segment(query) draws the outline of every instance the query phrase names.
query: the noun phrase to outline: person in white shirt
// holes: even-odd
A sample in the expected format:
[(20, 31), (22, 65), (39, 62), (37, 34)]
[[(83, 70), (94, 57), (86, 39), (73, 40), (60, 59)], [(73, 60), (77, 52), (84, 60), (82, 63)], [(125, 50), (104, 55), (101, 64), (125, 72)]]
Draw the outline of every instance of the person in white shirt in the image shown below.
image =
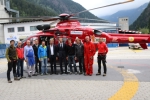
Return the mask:
[(50, 75), (55, 74), (57, 75), (58, 74), (56, 68), (57, 52), (57, 49), (55, 45), (54, 44), (54, 40), (52, 37), (50, 40), (50, 45), (47, 46), (47, 52), (48, 60), (50, 63), (51, 70)]

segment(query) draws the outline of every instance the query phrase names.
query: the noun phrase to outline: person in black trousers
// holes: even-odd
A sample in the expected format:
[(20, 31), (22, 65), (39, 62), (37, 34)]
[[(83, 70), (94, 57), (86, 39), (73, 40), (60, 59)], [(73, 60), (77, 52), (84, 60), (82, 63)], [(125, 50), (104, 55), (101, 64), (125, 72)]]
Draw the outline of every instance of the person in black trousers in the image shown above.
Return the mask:
[(61, 73), (59, 74), (63, 74), (63, 70), (62, 63), (64, 63), (65, 69), (65, 74), (69, 74), (67, 72), (67, 67), (66, 54), (66, 44), (64, 43), (63, 42), (62, 38), (59, 38), (59, 44), (57, 46), (57, 55), (59, 58), (60, 67)]
[[(35, 58), (35, 73), (37, 73), (32, 76), (36, 76), (36, 74), (41, 74), (41, 63), (38, 58), (38, 49), (40, 45), (39, 44), (37, 38), (35, 41), (35, 45), (34, 43), (33, 47)], [(39, 67), (38, 69), (38, 65), (39, 63)]]
[(14, 48), (15, 41), (13, 40), (10, 41), (10, 46), (7, 48), (6, 53), (6, 55), (5, 53), (8, 62), (8, 66), (7, 75), (8, 83), (12, 83), (10, 76), (10, 73), (13, 67), (13, 69), (14, 80), (21, 80), (17, 78), (16, 70), (16, 66), (18, 57), (17, 56), (17, 51), (15, 46)]
[(99, 43), (97, 44), (98, 52), (98, 73), (95, 75), (101, 75), (101, 61), (103, 64), (104, 72), (103, 76), (106, 76), (107, 69), (106, 62), (106, 56), (108, 52), (108, 48), (105, 42), (103, 42), (103, 38), (99, 38)]
[(50, 75), (55, 74), (57, 75), (56, 66), (56, 61), (57, 53), (57, 49), (55, 45), (54, 44), (54, 40), (52, 37), (50, 40), (50, 45), (47, 46), (47, 54), (48, 60), (50, 63), (51, 70)]
[(76, 43), (75, 52), (75, 59), (79, 61), (79, 67), (80, 73), (78, 74), (83, 74), (84, 73), (85, 75), (84, 61), (84, 45), (82, 44), (80, 39), (78, 39), (80, 38), (76, 39)]
[(24, 60), (24, 48), (21, 47), (22, 43), (21, 41), (18, 41), (18, 44), (16, 48), (17, 52), (18, 59), (17, 62), (17, 76), (19, 79), (23, 78), (27, 78), (23, 76), (23, 72)]
[(68, 39), (67, 52), (67, 59), (69, 64), (70, 70), (70, 74), (72, 74), (73, 72), (72, 67), (72, 63), (74, 67), (74, 72), (76, 75), (77, 73), (77, 71), (75, 59), (75, 44), (73, 44), (71, 39)]

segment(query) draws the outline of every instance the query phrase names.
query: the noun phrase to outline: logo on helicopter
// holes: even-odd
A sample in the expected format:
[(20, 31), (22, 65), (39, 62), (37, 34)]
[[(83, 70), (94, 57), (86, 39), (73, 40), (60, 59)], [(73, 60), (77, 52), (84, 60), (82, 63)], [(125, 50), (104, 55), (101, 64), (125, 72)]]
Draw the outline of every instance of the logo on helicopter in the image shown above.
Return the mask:
[(129, 37), (129, 42), (133, 42), (134, 41), (134, 37)]

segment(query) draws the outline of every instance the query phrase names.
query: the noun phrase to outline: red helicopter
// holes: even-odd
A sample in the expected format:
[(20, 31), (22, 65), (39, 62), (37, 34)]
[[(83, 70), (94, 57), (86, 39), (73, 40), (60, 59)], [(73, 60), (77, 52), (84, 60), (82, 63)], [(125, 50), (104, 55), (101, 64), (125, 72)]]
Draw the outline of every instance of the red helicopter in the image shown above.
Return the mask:
[[(26, 41), (29, 40), (33, 41), (34, 39), (35, 38), (39, 40), (39, 42), (43, 41), (44, 40), (48, 45), (48, 41), (50, 38), (54, 38), (56, 45), (58, 42), (58, 38), (60, 37), (64, 38), (63, 39), (65, 43), (67, 39), (70, 38), (73, 40), (71, 41), (75, 41), (76, 38), (79, 38), (84, 41), (84, 40), (86, 36), (90, 36), (91, 37), (91, 41), (96, 44), (98, 43), (100, 37), (102, 37), (105, 42), (108, 43), (139, 43), (143, 49), (147, 49), (147, 47), (146, 43), (150, 43), (150, 35), (134, 34), (122, 34), (106, 33), (99, 30), (94, 29), (89, 27), (85, 27), (81, 26), (79, 21), (77, 20), (83, 20), (81, 19), (88, 20), (94, 20), (96, 19), (89, 19), (73, 17), (74, 16), (84, 12), (93, 10), (106, 7), (122, 4), (127, 3), (134, 1), (135, 0), (128, 0), (128, 1), (116, 3), (104, 6), (91, 9), (82, 11), (74, 14), (61, 14), (57, 17), (37, 17), (19, 18), (0, 18), (0, 20), (13, 19), (29, 19), (47, 21), (55, 21), (48, 25), (38, 25), (37, 28), (40, 32), (35, 35), (31, 36), (30, 36), (24, 40), (23, 41), (23, 46), (27, 45), (26, 44)], [(52, 28), (50, 26), (55, 23), (57, 23), (56, 27)], [(98, 21), (103, 21), (106, 22), (105, 20), (100, 20)], [(96, 18), (97, 22), (98, 20)]]

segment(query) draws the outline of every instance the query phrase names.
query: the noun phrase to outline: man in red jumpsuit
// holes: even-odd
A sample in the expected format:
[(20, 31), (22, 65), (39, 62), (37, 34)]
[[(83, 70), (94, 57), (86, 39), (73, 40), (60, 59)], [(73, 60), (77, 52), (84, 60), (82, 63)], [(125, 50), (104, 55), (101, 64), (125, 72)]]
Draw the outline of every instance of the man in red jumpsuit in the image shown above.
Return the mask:
[(94, 57), (93, 57), (95, 54), (95, 46), (91, 41), (90, 43), (90, 39), (89, 36), (87, 36), (85, 37), (84, 50), (84, 57), (85, 69), (86, 73), (84, 74), (87, 75), (92, 76), (93, 72), (93, 61)]
[(101, 75), (101, 61), (103, 64), (104, 72), (103, 76), (106, 76), (107, 69), (106, 64), (106, 54), (108, 53), (108, 49), (106, 44), (104, 43), (102, 38), (100, 38), (99, 41), (98, 45), (97, 43), (98, 51), (98, 73), (95, 75)]

